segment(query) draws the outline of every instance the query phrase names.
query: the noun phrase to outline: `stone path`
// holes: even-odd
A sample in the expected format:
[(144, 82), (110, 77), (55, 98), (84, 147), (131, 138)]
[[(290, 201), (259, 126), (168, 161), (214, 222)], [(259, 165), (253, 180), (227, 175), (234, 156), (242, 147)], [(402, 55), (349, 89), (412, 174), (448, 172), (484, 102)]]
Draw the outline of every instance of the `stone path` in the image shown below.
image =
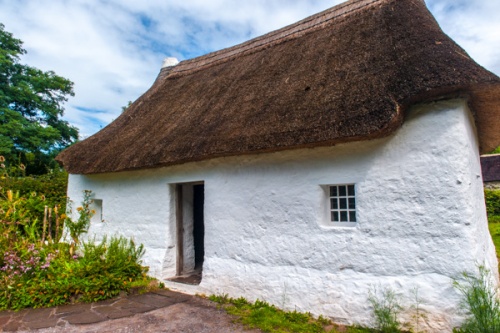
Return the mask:
[[(34, 309), (27, 309), (17, 312), (5, 311), (0, 313), (0, 332), (111, 332), (115, 333), (126, 332), (214, 332), (247, 332), (240, 326), (233, 323), (232, 318), (210, 301), (196, 297), (167, 290), (160, 290), (140, 295), (122, 296), (114, 299), (88, 304), (81, 303), (50, 308)], [(256, 329), (250, 332), (261, 332)]]

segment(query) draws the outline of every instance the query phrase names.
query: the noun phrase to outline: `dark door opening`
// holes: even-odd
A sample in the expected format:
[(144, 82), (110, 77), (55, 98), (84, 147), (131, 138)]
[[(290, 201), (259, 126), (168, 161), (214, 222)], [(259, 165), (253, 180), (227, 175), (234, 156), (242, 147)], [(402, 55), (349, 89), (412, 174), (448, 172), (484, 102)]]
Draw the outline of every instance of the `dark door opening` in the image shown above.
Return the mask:
[(201, 270), (203, 265), (204, 255), (204, 184), (193, 185), (193, 237), (195, 257), (195, 270)]
[(175, 188), (176, 198), (177, 259), (176, 268), (176, 276), (170, 279), (172, 281), (190, 284), (200, 284), (202, 277), (202, 273), (204, 258), (204, 236), (205, 232), (204, 223), (204, 184), (200, 182), (192, 183), (177, 184)]

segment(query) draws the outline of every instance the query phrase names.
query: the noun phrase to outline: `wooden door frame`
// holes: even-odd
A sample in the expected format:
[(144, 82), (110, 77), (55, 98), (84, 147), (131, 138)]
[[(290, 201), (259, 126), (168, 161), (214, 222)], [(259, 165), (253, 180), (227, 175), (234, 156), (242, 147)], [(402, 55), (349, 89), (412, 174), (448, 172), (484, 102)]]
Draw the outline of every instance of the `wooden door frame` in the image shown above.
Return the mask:
[(176, 270), (176, 276), (181, 276), (183, 272), (184, 262), (184, 232), (183, 209), (183, 184), (176, 184), (175, 194), (176, 196), (176, 225), (177, 247)]

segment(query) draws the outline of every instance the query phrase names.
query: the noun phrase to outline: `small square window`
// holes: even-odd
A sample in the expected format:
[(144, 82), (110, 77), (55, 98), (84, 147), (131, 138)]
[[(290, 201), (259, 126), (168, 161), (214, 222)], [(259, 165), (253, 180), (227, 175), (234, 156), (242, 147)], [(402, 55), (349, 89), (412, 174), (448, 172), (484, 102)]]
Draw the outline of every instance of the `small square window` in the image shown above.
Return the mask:
[(350, 211), (349, 214), (349, 218), (350, 222), (356, 222), (356, 215), (355, 211)]
[(335, 211), (332, 211), (331, 214), (331, 220), (335, 222), (338, 222), (339, 220), (339, 212)]
[(331, 185), (328, 192), (326, 192), (330, 194), (329, 199), (330, 222), (337, 223), (353, 223), (357, 221), (356, 216), (355, 184), (348, 184), (346, 185)]
[(340, 203), (339, 207), (340, 205), (340, 209), (346, 209), (347, 207), (347, 198), (339, 198)]
[(338, 199), (336, 198), (331, 198), (330, 201), (330, 207), (332, 207), (332, 209), (338, 209)]
[(355, 190), (354, 185), (348, 185), (348, 195), (350, 196), (354, 196), (355, 194)]
[(91, 219), (91, 223), (102, 222), (103, 222), (102, 211), (103, 204), (103, 200), (101, 199), (93, 199), (90, 207), (93, 213)]
[(330, 196), (332, 197), (336, 197), (337, 195), (337, 187), (332, 186), (331, 188), (330, 186)]
[(355, 209), (355, 198), (350, 198), (348, 199), (349, 201), (349, 209)]
[(339, 192), (339, 196), (346, 196), (346, 187), (344, 186), (338, 186)]

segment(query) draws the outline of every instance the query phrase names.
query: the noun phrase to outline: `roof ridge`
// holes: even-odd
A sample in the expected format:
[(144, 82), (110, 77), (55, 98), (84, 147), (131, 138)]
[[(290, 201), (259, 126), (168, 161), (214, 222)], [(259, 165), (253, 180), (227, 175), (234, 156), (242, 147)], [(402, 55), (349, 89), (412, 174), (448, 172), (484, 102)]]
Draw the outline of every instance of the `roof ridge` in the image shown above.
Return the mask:
[(333, 20), (337, 20), (360, 10), (375, 3), (383, 2), (389, 0), (349, 0), (318, 13), (305, 18), (297, 22), (277, 30), (275, 30), (237, 45), (213, 52), (194, 58), (183, 61), (169, 71), (168, 77), (176, 77), (186, 75), (212, 66), (230, 59), (241, 55), (258, 51), (269, 45), (279, 44), (301, 36), (308, 32), (316, 30), (317, 27), (329, 23)]

